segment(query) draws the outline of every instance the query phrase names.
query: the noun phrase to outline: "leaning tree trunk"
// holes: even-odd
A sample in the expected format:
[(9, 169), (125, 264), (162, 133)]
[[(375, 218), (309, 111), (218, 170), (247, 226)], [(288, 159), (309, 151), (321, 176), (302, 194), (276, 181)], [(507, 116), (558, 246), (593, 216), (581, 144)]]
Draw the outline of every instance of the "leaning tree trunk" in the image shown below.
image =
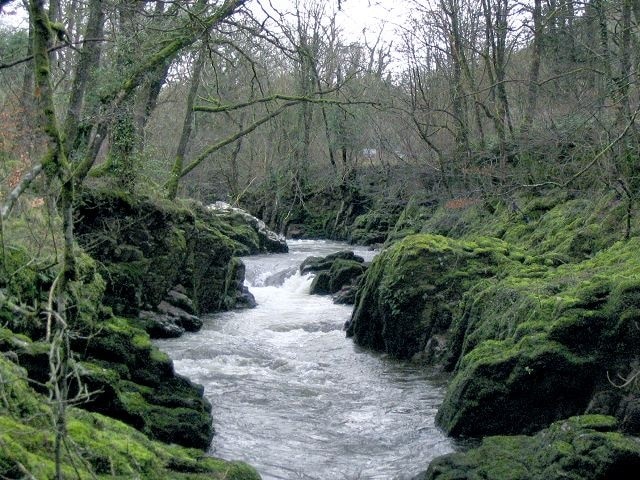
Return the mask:
[(173, 200), (176, 198), (179, 183), (184, 164), (184, 160), (193, 126), (194, 114), (193, 108), (200, 83), (201, 74), (204, 63), (206, 51), (206, 46), (204, 43), (199, 51), (195, 61), (192, 76), (191, 84), (187, 98), (187, 102), (185, 116), (183, 123), (181, 135), (179, 140), (175, 158), (170, 177), (166, 185), (166, 195), (168, 199)]

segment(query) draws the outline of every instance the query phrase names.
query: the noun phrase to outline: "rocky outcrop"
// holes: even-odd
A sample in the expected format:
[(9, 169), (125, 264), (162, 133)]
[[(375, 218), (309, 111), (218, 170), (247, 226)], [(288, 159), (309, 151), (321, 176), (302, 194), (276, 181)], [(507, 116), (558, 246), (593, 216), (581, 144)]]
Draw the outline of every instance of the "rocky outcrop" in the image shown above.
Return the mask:
[(513, 261), (507, 245), (496, 239), (479, 239), (475, 241), (463, 242), (436, 235), (417, 235), (407, 237), (381, 253), (375, 258), (364, 279), (356, 306), (347, 327), (347, 335), (353, 337), (355, 342), (363, 346), (388, 353), (398, 358), (409, 359), (416, 357), (442, 361), (446, 352), (446, 340), (456, 307), (464, 292), (472, 286), (475, 281), (495, 275), (499, 266)]
[(78, 219), (76, 226), (78, 240), (100, 263), (100, 272), (107, 284), (104, 301), (117, 314), (138, 317), (140, 325), (156, 338), (179, 336), (183, 331), (197, 331), (202, 325), (199, 315), (232, 308), (245, 308), (255, 306), (255, 301), (244, 284), (244, 264), (235, 256), (266, 251), (286, 251), (287, 246), (283, 239), (267, 229), (262, 222), (243, 211), (229, 207), (206, 208), (193, 204), (187, 207), (131, 196), (119, 192), (84, 190), (77, 207)]
[(354, 304), (358, 284), (367, 268), (362, 257), (357, 256), (351, 251), (342, 251), (323, 257), (309, 257), (300, 265), (300, 274), (315, 273), (310, 289), (310, 294), (327, 295), (333, 295), (336, 303)]
[(595, 415), (573, 417), (556, 423), (533, 436), (491, 437), (484, 439), (480, 446), (463, 453), (454, 453), (440, 457), (433, 461), (426, 472), (415, 477), (414, 480), (472, 480), (481, 479), (504, 480), (543, 480), (550, 479), (601, 480), (605, 479), (628, 480), (635, 479), (640, 468), (640, 440), (616, 432), (617, 426), (615, 418)]
[[(437, 416), (437, 423), (452, 436), (478, 437), (488, 435), (532, 433), (564, 418), (589, 412), (616, 415), (620, 429), (638, 435), (638, 396), (632, 385), (619, 389), (609, 380), (630, 378), (637, 369), (640, 341), (636, 325), (640, 320), (640, 261), (637, 255), (640, 239), (636, 237), (606, 246), (591, 255), (585, 255), (586, 250), (576, 248), (577, 232), (562, 232), (566, 238), (561, 247), (553, 246), (538, 231), (539, 249), (520, 250), (516, 241), (526, 227), (517, 223), (502, 231), (502, 236), (513, 241), (469, 235), (457, 239), (433, 234), (409, 235), (378, 254), (365, 276), (347, 332), (358, 344), (388, 353), (399, 358), (425, 361), (455, 374)], [(560, 214), (552, 207), (540, 220), (557, 239)], [(500, 229), (488, 218), (483, 225), (478, 218), (469, 230)], [(577, 203), (573, 201), (567, 206), (555, 207), (571, 211)], [(576, 221), (568, 226), (584, 229), (584, 224)]]
[(245, 230), (248, 228), (252, 229), (257, 237), (257, 241), (248, 242), (234, 235), (230, 236), (246, 245), (251, 244), (251, 249), (250, 253), (257, 253), (261, 251), (266, 251), (276, 253), (284, 253), (288, 252), (288, 248), (285, 237), (270, 230), (263, 221), (253, 216), (245, 210), (232, 206), (224, 202), (219, 201), (206, 207), (206, 209), (236, 229), (240, 228)]

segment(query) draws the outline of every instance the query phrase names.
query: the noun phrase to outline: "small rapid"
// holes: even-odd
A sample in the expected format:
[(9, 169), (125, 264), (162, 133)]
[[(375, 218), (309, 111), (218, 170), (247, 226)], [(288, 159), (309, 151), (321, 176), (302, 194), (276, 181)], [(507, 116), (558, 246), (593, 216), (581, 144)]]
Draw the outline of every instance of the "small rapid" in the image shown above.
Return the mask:
[[(203, 329), (197, 333), (188, 333), (179, 338), (157, 341), (157, 345), (173, 358), (177, 372), (205, 386), (205, 396), (213, 403), (215, 434), (210, 453), (222, 458), (243, 460), (255, 466), (265, 480), (284, 479), (348, 479), (407, 479), (424, 470), (432, 458), (452, 451), (455, 445), (434, 426), (435, 413), (443, 398), (443, 385), (425, 369), (361, 349), (344, 337), (343, 325), (350, 316), (351, 307), (333, 304), (330, 297), (308, 295), (312, 275), (302, 276), (296, 271), (299, 264), (310, 255), (322, 256), (353, 247), (334, 242), (318, 241), (290, 241), (290, 253), (262, 255), (245, 258), (247, 283), (258, 304), (254, 309), (227, 312), (206, 317)], [(356, 253), (370, 260), (374, 252), (356, 249)]]

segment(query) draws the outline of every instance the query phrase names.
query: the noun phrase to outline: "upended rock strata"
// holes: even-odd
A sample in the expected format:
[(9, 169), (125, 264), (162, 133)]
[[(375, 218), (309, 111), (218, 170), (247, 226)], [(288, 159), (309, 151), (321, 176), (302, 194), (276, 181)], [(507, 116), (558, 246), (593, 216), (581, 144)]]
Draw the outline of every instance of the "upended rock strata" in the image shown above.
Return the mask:
[(354, 304), (357, 291), (357, 287), (367, 268), (362, 257), (356, 255), (351, 251), (342, 251), (323, 257), (309, 257), (300, 265), (300, 274), (315, 273), (310, 289), (310, 293), (320, 295), (333, 295), (334, 303), (349, 304)]

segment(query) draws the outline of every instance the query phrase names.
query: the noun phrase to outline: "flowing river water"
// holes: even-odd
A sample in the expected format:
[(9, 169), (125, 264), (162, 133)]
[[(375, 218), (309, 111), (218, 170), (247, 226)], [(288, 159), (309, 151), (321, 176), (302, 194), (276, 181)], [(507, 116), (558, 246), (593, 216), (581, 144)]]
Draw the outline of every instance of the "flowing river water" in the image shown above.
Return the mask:
[[(174, 339), (157, 341), (157, 345), (174, 359), (176, 371), (205, 386), (205, 396), (213, 403), (215, 434), (210, 453), (222, 458), (244, 460), (257, 468), (264, 480), (283, 479), (345, 480), (366, 479), (407, 479), (425, 469), (433, 458), (452, 451), (455, 444), (434, 426), (435, 412), (443, 397), (443, 385), (425, 369), (396, 361), (356, 347), (341, 329), (351, 313), (351, 306), (334, 305), (329, 297), (308, 295), (312, 276), (300, 276), (296, 269), (308, 255), (322, 256), (354, 247), (339, 243), (322, 241), (289, 241), (289, 254), (270, 254), (244, 258), (247, 282), (258, 303), (254, 309), (227, 312), (206, 317), (203, 330)], [(374, 252), (356, 248), (355, 252), (370, 261)]]

